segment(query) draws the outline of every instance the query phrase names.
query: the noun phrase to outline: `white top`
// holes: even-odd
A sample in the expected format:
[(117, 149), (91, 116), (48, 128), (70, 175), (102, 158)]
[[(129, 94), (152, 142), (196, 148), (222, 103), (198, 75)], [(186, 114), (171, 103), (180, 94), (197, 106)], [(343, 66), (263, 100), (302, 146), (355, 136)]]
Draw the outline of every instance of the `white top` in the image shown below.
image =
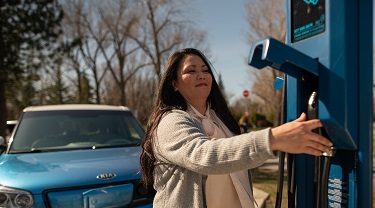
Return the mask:
[[(240, 207), (253, 208), (254, 206), (254, 199), (247, 170), (245, 170), (232, 173), (228, 174), (212, 175), (208, 175), (206, 183), (206, 202), (208, 208), (225, 208), (229, 207), (234, 208), (242, 208)], [(195, 117), (200, 120), (209, 138), (224, 138), (232, 136), (228, 129), (227, 136), (225, 133), (225, 128), (220, 126), (220, 124), (216, 122), (211, 118), (209, 104), (204, 116), (193, 107), (193, 106), (189, 104), (187, 111), (189, 114)]]

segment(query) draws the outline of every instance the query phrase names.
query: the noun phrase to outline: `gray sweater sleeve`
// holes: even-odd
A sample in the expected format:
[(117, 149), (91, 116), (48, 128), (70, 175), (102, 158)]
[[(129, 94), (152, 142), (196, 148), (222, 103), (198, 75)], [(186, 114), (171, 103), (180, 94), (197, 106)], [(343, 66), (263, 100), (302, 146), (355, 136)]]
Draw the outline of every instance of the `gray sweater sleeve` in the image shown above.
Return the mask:
[(205, 133), (203, 127), (198, 120), (192, 117), (184, 111), (178, 110), (173, 110), (162, 118), (158, 126), (154, 140), (154, 152), (157, 159), (163, 162), (174, 164), (198, 173), (206, 175), (213, 174), (224, 174), (257, 167), (265, 162), (268, 158), (275, 158), (274, 152), (270, 148), (269, 138), (270, 136), (270, 128), (258, 131), (227, 138), (219, 138), (209, 139)]

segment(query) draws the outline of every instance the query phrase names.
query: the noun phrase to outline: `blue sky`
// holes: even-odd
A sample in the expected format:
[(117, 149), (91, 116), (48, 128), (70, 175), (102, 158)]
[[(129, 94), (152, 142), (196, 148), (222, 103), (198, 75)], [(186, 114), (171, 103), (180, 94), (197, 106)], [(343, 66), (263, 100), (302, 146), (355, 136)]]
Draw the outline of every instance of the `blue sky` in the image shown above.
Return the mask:
[(233, 95), (230, 100), (231, 102), (236, 99), (243, 98), (242, 94), (245, 89), (251, 91), (252, 82), (249, 78), (249, 74), (247, 71), (255, 69), (247, 65), (246, 61), (250, 50), (251, 45), (247, 45), (244, 33), (249, 29), (246, 23), (246, 7), (245, 9), (246, 0), (236, 0), (232, 1), (224, 0), (192, 0), (190, 5), (193, 9), (198, 11), (197, 23), (200, 28), (207, 31), (208, 39), (212, 57), (210, 59), (217, 72), (221, 74), (224, 84), (225, 90)]
[(192, 0), (190, 6), (199, 12), (198, 25), (201, 29), (207, 30), (207, 34), (212, 56), (210, 60), (217, 72), (221, 74), (224, 84), (225, 90), (233, 95), (231, 102), (235, 99), (242, 98), (242, 94), (245, 89), (250, 90), (251, 84), (247, 70), (255, 70), (246, 64), (246, 62), (251, 46), (246, 44), (244, 33), (248, 30), (245, 19), (246, 15), (245, 6), (245, 0), (236, 0), (232, 1), (222, 0)]

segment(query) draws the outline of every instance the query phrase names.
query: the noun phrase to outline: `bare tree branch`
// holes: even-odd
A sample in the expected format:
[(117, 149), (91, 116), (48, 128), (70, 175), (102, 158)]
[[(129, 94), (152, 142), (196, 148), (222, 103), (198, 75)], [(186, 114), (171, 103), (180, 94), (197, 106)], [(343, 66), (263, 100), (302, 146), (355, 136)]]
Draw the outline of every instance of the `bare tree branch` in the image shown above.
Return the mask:
[[(247, 20), (249, 31), (246, 33), (247, 41), (250, 44), (263, 38), (268, 37), (272, 37), (283, 42), (285, 39), (285, 20), (284, 1), (276, 0), (265, 1), (259, 0), (252, 0), (247, 3)], [(255, 80), (253, 84), (252, 93), (262, 104), (262, 113), (266, 114), (269, 118), (273, 117), (273, 123), (277, 124), (279, 119), (279, 115), (281, 108), (281, 100), (282, 92), (274, 89), (273, 83), (277, 76), (283, 76), (283, 73), (267, 67), (266, 69), (249, 71), (249, 76)]]

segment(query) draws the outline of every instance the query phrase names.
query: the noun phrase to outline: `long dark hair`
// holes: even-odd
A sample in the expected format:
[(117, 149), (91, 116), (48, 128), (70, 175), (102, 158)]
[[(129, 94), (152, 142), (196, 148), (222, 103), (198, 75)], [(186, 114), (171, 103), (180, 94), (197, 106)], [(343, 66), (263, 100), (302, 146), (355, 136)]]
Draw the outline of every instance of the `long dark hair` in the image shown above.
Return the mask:
[(208, 67), (210, 73), (212, 77), (212, 88), (207, 100), (211, 107), (223, 122), (230, 130), (233, 134), (240, 134), (240, 129), (236, 121), (232, 115), (228, 107), (225, 99), (216, 81), (212, 71), (212, 65), (206, 57), (199, 50), (192, 48), (186, 48), (174, 53), (169, 57), (165, 67), (165, 70), (159, 85), (158, 92), (152, 111), (147, 123), (146, 135), (145, 139), (142, 143), (143, 150), (140, 157), (140, 161), (142, 176), (142, 181), (147, 185), (151, 185), (153, 182), (153, 176), (155, 157), (153, 151), (153, 135), (164, 113), (165, 113), (173, 109), (187, 110), (187, 104), (184, 98), (179, 92), (174, 90), (172, 83), (173, 80), (177, 80), (177, 72), (181, 64), (181, 62), (186, 55), (196, 55), (200, 57)]

